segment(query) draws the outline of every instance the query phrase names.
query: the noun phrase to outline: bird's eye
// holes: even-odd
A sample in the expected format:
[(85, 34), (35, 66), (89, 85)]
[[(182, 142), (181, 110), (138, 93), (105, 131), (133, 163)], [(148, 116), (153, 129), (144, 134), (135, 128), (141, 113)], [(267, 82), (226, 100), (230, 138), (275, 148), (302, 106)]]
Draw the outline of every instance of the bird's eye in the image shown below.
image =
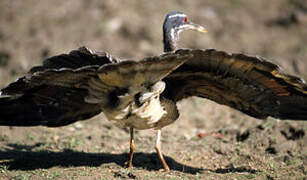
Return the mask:
[(187, 23), (188, 21), (187, 17), (185, 17), (184, 22)]

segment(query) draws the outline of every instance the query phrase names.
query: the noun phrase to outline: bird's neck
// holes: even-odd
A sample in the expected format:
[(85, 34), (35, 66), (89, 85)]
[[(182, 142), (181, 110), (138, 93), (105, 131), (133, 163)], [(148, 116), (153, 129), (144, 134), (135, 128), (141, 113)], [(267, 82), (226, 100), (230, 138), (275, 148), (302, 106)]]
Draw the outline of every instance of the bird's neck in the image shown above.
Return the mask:
[(164, 48), (164, 52), (172, 52), (176, 50), (177, 46), (177, 42), (179, 38), (179, 34), (174, 31), (174, 29), (166, 30), (164, 28), (163, 33), (163, 40)]

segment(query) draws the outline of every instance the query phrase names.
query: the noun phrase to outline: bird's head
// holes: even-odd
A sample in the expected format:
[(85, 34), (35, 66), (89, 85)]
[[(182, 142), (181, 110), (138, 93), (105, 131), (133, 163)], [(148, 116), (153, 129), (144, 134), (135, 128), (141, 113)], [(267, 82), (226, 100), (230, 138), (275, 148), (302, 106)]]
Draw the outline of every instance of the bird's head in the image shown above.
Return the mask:
[(207, 32), (205, 28), (199, 25), (195, 24), (188, 20), (188, 18), (184, 13), (178, 12), (172, 12), (168, 13), (164, 21), (163, 28), (163, 38), (164, 48), (164, 52), (168, 52), (173, 51), (176, 49), (176, 44), (179, 39), (179, 33), (185, 30), (193, 30), (205, 33)]

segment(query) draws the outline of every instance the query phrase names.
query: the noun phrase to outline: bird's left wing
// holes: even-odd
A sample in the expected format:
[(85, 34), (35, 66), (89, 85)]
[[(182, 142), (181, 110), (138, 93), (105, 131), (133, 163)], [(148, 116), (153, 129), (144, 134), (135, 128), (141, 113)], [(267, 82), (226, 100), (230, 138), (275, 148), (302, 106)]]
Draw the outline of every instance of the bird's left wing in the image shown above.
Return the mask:
[[(117, 97), (125, 90), (131, 88), (136, 92), (151, 85), (160, 80), (187, 60), (189, 56), (168, 54), (155, 57), (147, 58), (138, 62), (131, 61), (127, 61), (116, 63), (105, 63), (102, 65), (86, 62), (89, 61), (95, 61), (95, 59), (90, 58), (81, 65), (79, 64), (85, 59), (75, 59), (68, 55), (62, 55), (57, 58), (58, 63), (53, 63), (32, 69), (29, 74), (19, 79), (2, 90), (2, 96), (0, 96), (0, 125), (19, 126), (29, 126), (40, 125), (54, 127), (66, 125), (79, 120), (84, 120), (98, 114), (113, 101), (112, 97)], [(71, 60), (66, 62), (59, 59), (63, 56)], [(96, 53), (91, 55), (96, 58)], [(50, 68), (56, 66), (61, 68)], [(96, 99), (94, 103), (92, 99)], [(106, 102), (109, 104), (102, 104)]]
[(177, 101), (190, 96), (195, 96), (207, 98), (221, 104), (229, 106), (254, 117), (263, 119), (269, 116), (284, 119), (307, 120), (307, 86), (302, 79), (286, 74), (276, 65), (262, 58), (249, 56), (242, 54), (229, 54), (223, 51), (209, 50), (186, 50), (179, 50), (174, 54), (189, 55), (193, 55), (187, 62), (174, 71), (163, 80), (166, 82), (166, 89), (163, 95), (170, 99)]
[(106, 64), (118, 63), (118, 61), (110, 56), (107, 52), (95, 52), (86, 47), (82, 47), (77, 50), (73, 50), (68, 54), (63, 54), (51, 57), (44, 61), (42, 66), (33, 67), (25, 76), (10, 84), (1, 90), (0, 103), (0, 125), (19, 126), (29, 126), (40, 125), (53, 127), (66, 125), (79, 120), (87, 119), (102, 112), (100, 107), (94, 104), (85, 103), (84, 98), (88, 95), (88, 91), (85, 87), (89, 78), (95, 75), (98, 68)]

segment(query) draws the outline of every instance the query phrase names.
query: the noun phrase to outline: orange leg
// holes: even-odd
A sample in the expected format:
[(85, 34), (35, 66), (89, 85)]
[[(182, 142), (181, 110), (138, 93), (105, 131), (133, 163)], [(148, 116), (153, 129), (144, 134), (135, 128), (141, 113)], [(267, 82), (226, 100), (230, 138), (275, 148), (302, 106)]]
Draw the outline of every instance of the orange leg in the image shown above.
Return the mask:
[(156, 150), (159, 158), (160, 159), (163, 166), (165, 170), (165, 171), (169, 172), (170, 170), (170, 169), (165, 160), (161, 151), (161, 140), (160, 142), (161, 135), (161, 131), (159, 128), (157, 131), (157, 137), (155, 147)]
[(134, 139), (134, 129), (132, 128), (130, 128), (130, 149), (129, 158), (129, 162), (128, 167), (131, 168), (133, 167), (132, 160), (133, 162), (133, 156), (135, 148)]

